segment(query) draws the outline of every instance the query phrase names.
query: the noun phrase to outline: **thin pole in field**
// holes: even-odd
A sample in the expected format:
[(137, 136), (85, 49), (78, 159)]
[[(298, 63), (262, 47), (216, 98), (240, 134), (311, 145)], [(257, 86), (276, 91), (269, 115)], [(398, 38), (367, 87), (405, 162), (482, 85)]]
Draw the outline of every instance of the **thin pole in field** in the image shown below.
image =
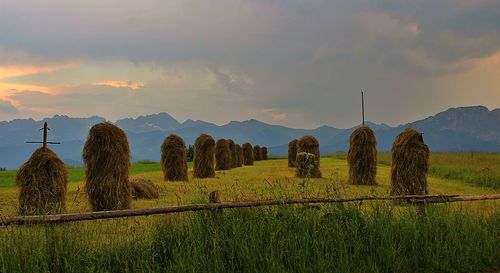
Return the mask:
[(362, 110), (362, 125), (365, 126), (365, 120), (364, 105), (364, 93), (365, 92), (361, 91), (361, 102), (362, 106), (361, 104), (362, 108), (361, 106)]

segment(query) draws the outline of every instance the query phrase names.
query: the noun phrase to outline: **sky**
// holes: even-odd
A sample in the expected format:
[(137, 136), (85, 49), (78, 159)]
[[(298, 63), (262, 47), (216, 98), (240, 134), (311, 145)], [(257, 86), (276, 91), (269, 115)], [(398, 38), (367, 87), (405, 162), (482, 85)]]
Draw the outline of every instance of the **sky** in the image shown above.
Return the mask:
[(265, 122), (299, 128), (313, 128), (324, 125), (346, 128), (360, 124), (360, 92), (364, 89), (367, 120), (395, 125), (427, 117), (450, 107), (481, 105), (493, 109), (500, 106), (500, 0), (416, 0), (412, 1), (370, 0), (145, 0), (138, 1), (100, 0), (75, 1), (59, 0), (0, 0), (0, 120), (31, 117), (37, 119), (58, 114), (80, 117), (99, 115), (111, 120), (161, 112), (167, 112), (180, 121), (192, 119), (224, 124), (232, 120), (258, 119)]

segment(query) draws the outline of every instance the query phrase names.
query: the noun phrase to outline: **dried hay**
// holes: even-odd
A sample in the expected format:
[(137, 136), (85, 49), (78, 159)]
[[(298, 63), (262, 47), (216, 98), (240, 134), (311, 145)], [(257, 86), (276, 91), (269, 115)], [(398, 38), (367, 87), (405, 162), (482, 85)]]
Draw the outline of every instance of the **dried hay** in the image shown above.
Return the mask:
[(422, 134), (411, 128), (406, 128), (403, 132), (398, 135), (395, 140), (392, 147), (391, 184), (390, 195), (421, 195), (428, 194), (427, 175), (429, 160), (429, 156), (430, 152), (423, 139)]
[(253, 147), (252, 146), (250, 143), (244, 143), (242, 147), (244, 159), (244, 165), (253, 165), (254, 163)]
[(16, 177), (16, 184), (20, 187), (19, 198), (19, 215), (28, 215), (61, 213), (65, 211), (65, 197), (67, 190), (67, 182), (68, 184), (67, 171), (64, 162), (52, 151), (48, 148), (38, 148), (31, 156), (21, 167), (18, 171)]
[(130, 152), (127, 138), (123, 130), (109, 122), (105, 122), (94, 125), (90, 130), (83, 151), (83, 159), (85, 167), (86, 186), (85, 186), (90, 203), (94, 211), (117, 210), (130, 208), (131, 202), (131, 186), (128, 179), (130, 164)]
[[(298, 140), (297, 145), (297, 150), (296, 165), (299, 169), (297, 171), (297, 176), (303, 178), (307, 177), (310, 178), (321, 178), (320, 163), (320, 157), (319, 142), (312, 136), (304, 136)], [(314, 155), (314, 164), (307, 169), (300, 169), (306, 166), (304, 162), (308, 162), (309, 158), (305, 158), (308, 153)]]
[(215, 143), (214, 139), (210, 136), (205, 134), (201, 134), (195, 141), (194, 153), (193, 166), (194, 170), (193, 175), (194, 178), (211, 178), (215, 177), (215, 170), (214, 166), (215, 160), (214, 156), (215, 152)]
[(375, 180), (377, 171), (377, 160), (376, 139), (373, 131), (368, 126), (362, 126), (353, 131), (350, 137), (349, 151), (348, 152), (347, 159), (349, 166), (349, 183), (355, 185), (375, 185), (377, 184)]
[(130, 183), (132, 187), (132, 197), (135, 199), (154, 199), (159, 198), (159, 194), (160, 192), (159, 187), (152, 182), (148, 179), (140, 178), (130, 179)]
[(164, 176), (164, 181), (188, 181), (187, 163), (186, 156), (186, 149), (185, 144), (182, 138), (176, 135), (172, 134), (166, 138), (161, 146), (162, 155), (161, 158), (161, 163), (162, 169)]

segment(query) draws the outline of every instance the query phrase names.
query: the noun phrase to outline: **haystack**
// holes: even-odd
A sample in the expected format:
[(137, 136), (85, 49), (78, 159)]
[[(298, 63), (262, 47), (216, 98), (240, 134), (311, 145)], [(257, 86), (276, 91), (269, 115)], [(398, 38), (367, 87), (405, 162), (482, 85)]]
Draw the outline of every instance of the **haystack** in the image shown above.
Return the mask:
[(194, 170), (193, 175), (194, 178), (210, 178), (215, 177), (215, 172), (214, 165), (215, 161), (214, 157), (215, 147), (215, 142), (211, 136), (205, 134), (201, 134), (195, 141), (194, 153), (193, 166)]
[(268, 160), (268, 152), (267, 147), (261, 147), (262, 160)]
[[(297, 141), (297, 147), (296, 166), (298, 167), (297, 172), (297, 177), (304, 178), (306, 177), (311, 178), (321, 178), (320, 165), (320, 157), (319, 142), (312, 136), (304, 136)], [(314, 155), (314, 159), (311, 164), (307, 165), (310, 160), (308, 154)]]
[(299, 140), (295, 139), (291, 141), (290, 141), (288, 145), (288, 167), (296, 167), (297, 146), (298, 141)]
[(187, 163), (186, 156), (186, 151), (185, 144), (182, 138), (176, 135), (172, 134), (166, 138), (161, 146), (162, 155), (161, 158), (161, 164), (164, 176), (164, 181), (188, 181)]
[(398, 135), (395, 140), (392, 147), (391, 184), (390, 195), (423, 195), (428, 193), (427, 178), (428, 165), (430, 152), (423, 139), (422, 134), (411, 128), (406, 128), (403, 132)]
[(68, 183), (67, 172), (64, 162), (53, 152), (48, 148), (38, 148), (31, 156), (21, 167), (18, 171), (16, 177), (16, 184), (20, 187), (19, 198), (19, 214), (23, 215), (46, 214), (61, 213), (65, 211), (65, 197)]
[(132, 197), (135, 199), (155, 199), (159, 197), (159, 187), (152, 182), (148, 179), (140, 178), (130, 179), (130, 181), (132, 189)]
[(349, 166), (349, 183), (355, 185), (377, 185), (375, 180), (377, 171), (377, 160), (376, 139), (373, 131), (368, 126), (362, 126), (353, 131), (350, 137), (349, 151), (348, 152), (347, 159)]
[(253, 147), (252, 146), (250, 143), (244, 143), (242, 147), (243, 152), (244, 164), (245, 165), (253, 165), (254, 163)]
[(227, 140), (229, 147), (229, 148), (231, 151), (231, 168), (235, 168), (238, 167), (238, 156), (236, 148), (236, 146), (233, 140), (229, 139)]
[(262, 159), (262, 153), (261, 149), (259, 145), (255, 145), (253, 148), (253, 151), (254, 161), (261, 161)]
[(238, 144), (235, 145), (236, 153), (237, 163), (237, 167), (239, 167), (243, 166), (244, 160), (243, 151), (240, 145)]
[(215, 156), (216, 162), (215, 169), (218, 170), (227, 170), (231, 169), (232, 163), (232, 151), (230, 150), (228, 141), (225, 139), (220, 139), (216, 141), (215, 150)]
[(83, 150), (83, 159), (85, 167), (86, 189), (89, 200), (93, 210), (96, 211), (126, 209), (130, 208), (131, 202), (131, 187), (128, 177), (130, 165), (130, 152), (127, 138), (123, 130), (109, 122), (105, 122), (94, 125), (90, 130), (88, 137)]

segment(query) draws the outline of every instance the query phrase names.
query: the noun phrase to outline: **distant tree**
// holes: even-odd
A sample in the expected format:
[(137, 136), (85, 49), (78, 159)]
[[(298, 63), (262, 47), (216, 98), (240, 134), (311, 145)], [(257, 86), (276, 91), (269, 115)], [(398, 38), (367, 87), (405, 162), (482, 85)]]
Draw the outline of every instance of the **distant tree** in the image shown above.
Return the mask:
[(187, 161), (190, 162), (194, 161), (193, 160), (194, 152), (193, 146), (192, 145), (188, 145), (188, 148), (186, 150)]

